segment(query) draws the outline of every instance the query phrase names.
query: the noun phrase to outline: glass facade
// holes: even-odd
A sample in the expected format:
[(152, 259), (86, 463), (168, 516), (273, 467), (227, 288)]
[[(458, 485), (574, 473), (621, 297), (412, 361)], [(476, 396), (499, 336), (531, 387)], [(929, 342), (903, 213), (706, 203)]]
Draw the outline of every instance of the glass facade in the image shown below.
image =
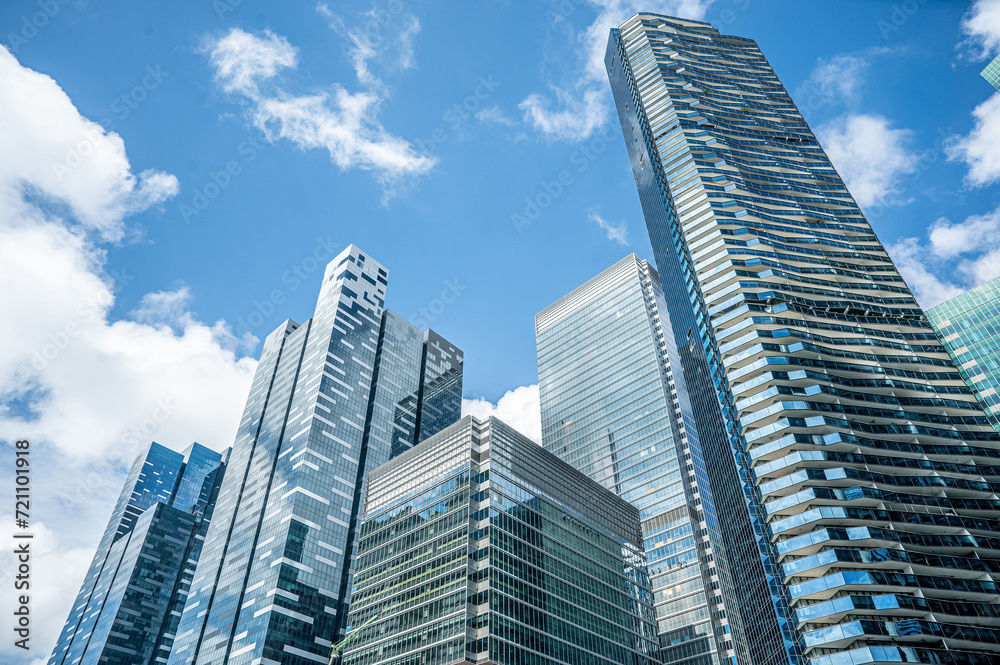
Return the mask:
[(664, 663), (717, 664), (730, 659), (733, 648), (723, 594), (733, 595), (725, 561), (718, 562), (721, 545), (717, 519), (687, 392), (674, 378), (673, 367), (677, 353), (658, 275), (646, 262), (632, 254), (536, 315), (536, 325), (543, 446), (548, 450), (639, 508)]
[(195, 443), (182, 454), (153, 442), (135, 461), (69, 617), (49, 661), (50, 665), (77, 663), (131, 664), (164, 662), (172, 644), (173, 633), (201, 547), (201, 540), (210, 522), (218, 490), (225, 471), (228, 452), (221, 454)]
[(966, 382), (975, 393), (992, 425), (1000, 432), (1000, 277), (926, 310), (926, 316), (951, 356)]
[[(343, 633), (354, 570), (354, 550), (367, 469), (391, 457), (393, 446), (413, 443), (420, 412), (420, 400), (408, 408), (406, 400), (419, 390), (423, 378), (424, 334), (384, 307), (388, 271), (352, 244), (327, 266), (314, 317), (301, 325), (289, 320), (265, 340), (216, 510), (180, 621), (169, 663), (279, 663), (290, 665), (325, 662), (334, 641)], [(447, 417), (457, 421), (461, 413), (453, 410)]]
[(727, 556), (733, 574), (749, 663), (831, 665), (874, 662), (983, 663), (1000, 660), (1000, 648), (992, 637), (1000, 561), (1000, 505), (996, 500), (1000, 439), (849, 192), (755, 42), (720, 33), (707, 23), (640, 13), (612, 31), (605, 60), (670, 317), (681, 373), (688, 390)]
[(996, 58), (991, 61), (981, 73), (982, 77), (988, 81), (993, 87), (1000, 91), (1000, 54)]
[(343, 659), (343, 665), (489, 663), (516, 665), (654, 665), (657, 643), (637, 509), (500, 422), (467, 417), (370, 474), (350, 616), (351, 631)]

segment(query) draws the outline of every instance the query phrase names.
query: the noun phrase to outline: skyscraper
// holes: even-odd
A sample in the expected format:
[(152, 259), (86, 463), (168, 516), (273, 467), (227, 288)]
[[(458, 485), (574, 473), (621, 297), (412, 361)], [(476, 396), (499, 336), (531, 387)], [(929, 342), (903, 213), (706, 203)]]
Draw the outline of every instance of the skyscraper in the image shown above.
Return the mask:
[[(353, 575), (354, 551), (367, 470), (414, 444), (425, 405), (419, 394), (428, 372), (437, 378), (441, 366), (426, 369), (424, 334), (384, 307), (388, 271), (352, 244), (327, 266), (314, 317), (301, 325), (289, 320), (266, 338), (235, 443), (230, 466), (178, 630), (169, 663), (278, 663), (298, 665), (325, 661), (334, 640), (342, 633)], [(461, 391), (461, 353), (453, 347), (449, 367)], [(460, 403), (436, 417), (437, 424), (460, 418)], [(419, 437), (432, 436), (434, 427), (429, 423)]]
[(996, 576), (1000, 575), (1000, 504), (997, 500), (1000, 440), (849, 192), (755, 42), (721, 34), (706, 23), (639, 13), (611, 32), (605, 61), (667, 305), (715, 505), (736, 587), (748, 651), (753, 665), (905, 662), (986, 663), (1000, 659)]
[(353, 631), (343, 658), (344, 665), (492, 663), (498, 665), (655, 665), (657, 647), (637, 510), (498, 420), (478, 421), (470, 415), (371, 473), (350, 613)]
[(974, 391), (991, 423), (1000, 431), (1000, 355), (1000, 278), (997, 278), (926, 310), (926, 316), (945, 346), (969, 387)]
[(195, 443), (181, 454), (154, 442), (136, 458), (69, 617), (49, 661), (50, 665), (85, 663), (132, 665), (165, 662), (170, 650), (176, 621), (184, 604), (204, 536), (209, 524), (228, 453), (221, 454)]
[(673, 376), (678, 357), (657, 272), (633, 253), (540, 312), (536, 317), (539, 382), (543, 446), (548, 450), (639, 508), (656, 610), (662, 662), (713, 663), (728, 661), (734, 646), (730, 638), (731, 627), (723, 601), (723, 592), (734, 598), (724, 560), (716, 556), (722, 550), (717, 518), (685, 385)]
[(995, 88), (1000, 92), (1000, 55), (999, 55), (989, 63), (981, 72), (981, 76)]

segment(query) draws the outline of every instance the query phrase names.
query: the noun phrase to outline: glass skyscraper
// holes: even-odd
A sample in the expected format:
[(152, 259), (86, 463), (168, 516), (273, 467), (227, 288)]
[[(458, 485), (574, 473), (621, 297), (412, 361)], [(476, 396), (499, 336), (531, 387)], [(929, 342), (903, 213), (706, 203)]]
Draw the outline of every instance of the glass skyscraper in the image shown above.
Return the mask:
[(350, 614), (352, 628), (343, 660), (344, 665), (493, 663), (499, 665), (655, 665), (657, 646), (637, 509), (496, 419), (479, 421), (469, 416), (370, 473)]
[(722, 596), (734, 597), (724, 560), (716, 555), (722, 549), (717, 519), (686, 388), (674, 375), (674, 367), (679, 361), (657, 272), (633, 253), (539, 313), (536, 318), (539, 381), (543, 446), (548, 450), (639, 508), (664, 663), (682, 662), (691, 665), (711, 665), (729, 661), (733, 650), (732, 631)]
[(927, 317), (954, 361), (966, 382), (975, 393), (994, 427), (1000, 431), (1000, 277), (926, 310)]
[[(435, 380), (442, 371), (451, 371), (461, 392), (462, 353), (452, 346), (450, 357), (427, 371), (425, 335), (384, 307), (388, 271), (352, 244), (327, 266), (314, 317), (301, 325), (289, 320), (266, 338), (236, 439), (229, 467), (170, 656), (170, 663), (279, 663), (291, 665), (326, 662), (332, 643), (343, 633), (367, 469), (388, 460), (394, 448), (402, 451), (435, 431), (429, 423), (418, 436), (423, 411), (431, 406), (419, 393), (429, 372)], [(461, 406), (444, 399), (433, 405), (436, 424), (459, 419)]]
[(183, 607), (226, 466), (228, 452), (221, 454), (195, 443), (181, 454), (154, 442), (136, 458), (69, 617), (49, 661), (50, 665), (88, 664), (131, 665), (164, 663), (170, 651), (176, 622)]
[(988, 81), (993, 87), (1000, 91), (1000, 54), (996, 58), (991, 61), (981, 73), (982, 77)]
[(1000, 607), (996, 579), (1000, 573), (1000, 439), (830, 161), (754, 41), (721, 34), (706, 23), (639, 13), (611, 32), (605, 60), (680, 357), (678, 371), (687, 386), (727, 557), (734, 578), (746, 649), (752, 665), (913, 662), (983, 665), (1000, 661)]

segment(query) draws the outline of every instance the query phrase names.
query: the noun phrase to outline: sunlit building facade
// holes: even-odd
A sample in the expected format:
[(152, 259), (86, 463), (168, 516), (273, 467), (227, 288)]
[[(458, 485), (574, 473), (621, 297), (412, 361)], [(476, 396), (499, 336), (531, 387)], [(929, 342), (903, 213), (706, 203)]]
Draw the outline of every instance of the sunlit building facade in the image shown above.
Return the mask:
[(926, 310), (927, 317), (945, 346), (969, 387), (974, 391), (994, 427), (1000, 431), (1000, 277)]
[(686, 387), (673, 376), (677, 355), (658, 275), (650, 265), (632, 254), (541, 311), (536, 317), (536, 331), (543, 446), (549, 451), (639, 508), (652, 586), (663, 663), (714, 665), (731, 661), (734, 646), (723, 594), (733, 597), (724, 559), (719, 559), (721, 537)]
[(350, 615), (351, 632), (343, 658), (344, 665), (377, 665), (483, 663), (510, 665), (655, 665), (657, 646), (637, 509), (496, 419), (479, 421), (469, 416), (370, 473)]
[(988, 81), (993, 87), (1000, 91), (1000, 54), (996, 58), (991, 61), (981, 73), (982, 77)]
[[(384, 308), (388, 274), (385, 268), (353, 244), (327, 265), (314, 317), (301, 324), (289, 320), (266, 338), (237, 435), (229, 468), (170, 656), (170, 663), (306, 665), (326, 661), (332, 645), (344, 631), (354, 570), (354, 554), (368, 469), (391, 458), (393, 448), (413, 447), (423, 404), (418, 393), (423, 383), (424, 333)], [(436, 422), (457, 421), (460, 406), (437, 416)], [(461, 391), (461, 353), (455, 348), (453, 367)]]
[(1000, 500), (1000, 438), (830, 161), (755, 42), (718, 33), (710, 24), (640, 13), (612, 31), (605, 60), (679, 355), (678, 372), (687, 386), (726, 553), (736, 584), (748, 665), (796, 664), (827, 665), (902, 662), (983, 665), (1000, 661)]

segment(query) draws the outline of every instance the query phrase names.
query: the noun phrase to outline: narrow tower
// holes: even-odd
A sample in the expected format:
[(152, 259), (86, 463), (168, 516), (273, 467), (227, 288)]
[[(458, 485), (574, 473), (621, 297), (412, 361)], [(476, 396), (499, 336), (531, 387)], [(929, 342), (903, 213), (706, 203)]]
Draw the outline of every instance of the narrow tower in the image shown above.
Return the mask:
[[(387, 270), (353, 244), (327, 265), (314, 317), (301, 325), (289, 320), (266, 338), (235, 443), (230, 466), (171, 652), (170, 663), (225, 664), (273, 663), (308, 665), (326, 660), (333, 642), (344, 632), (353, 573), (354, 554), (367, 470), (389, 459), (393, 449), (413, 447), (423, 404), (418, 395), (425, 372), (424, 334), (384, 307)], [(442, 427), (460, 418), (460, 405), (436, 420)], [(456, 348), (451, 367), (461, 387), (461, 353)]]

